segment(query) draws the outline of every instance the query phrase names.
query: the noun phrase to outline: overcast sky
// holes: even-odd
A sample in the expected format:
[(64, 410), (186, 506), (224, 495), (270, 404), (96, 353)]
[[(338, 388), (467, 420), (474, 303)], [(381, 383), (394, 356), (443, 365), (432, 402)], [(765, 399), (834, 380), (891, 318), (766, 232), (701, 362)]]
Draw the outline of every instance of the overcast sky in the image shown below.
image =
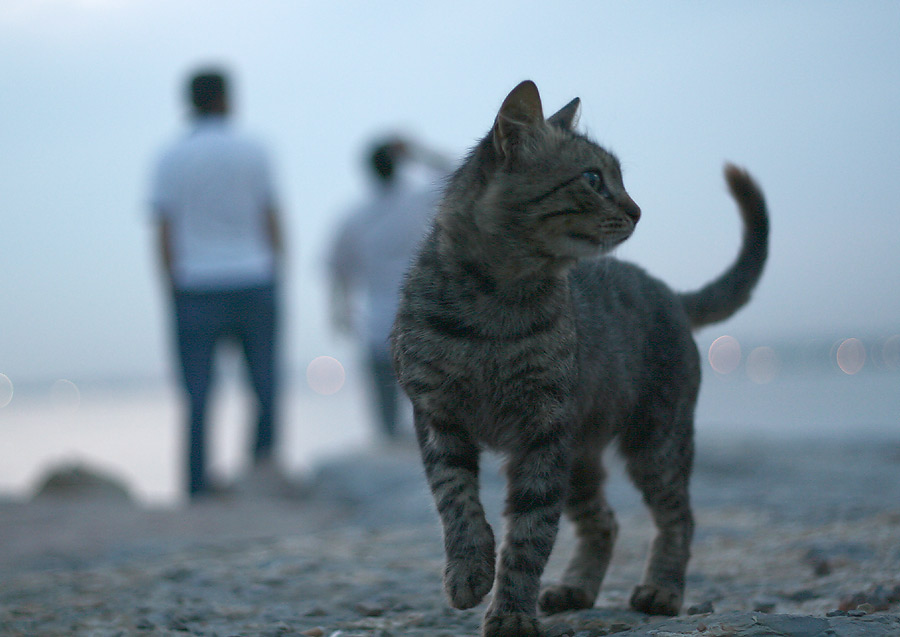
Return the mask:
[(163, 374), (169, 367), (167, 309), (159, 282), (146, 203), (149, 172), (161, 148), (184, 127), (183, 79), (196, 65), (216, 61), (234, 70), (238, 122), (267, 142), (275, 155), (291, 253), (286, 334), (290, 362), (296, 367), (342, 346), (326, 325), (322, 257), (344, 209), (366, 195), (359, 153), (368, 139), (387, 130), (401, 130), (456, 157), (461, 155), (488, 129), (506, 93), (523, 78), (536, 81), (549, 114), (577, 95), (583, 99), (581, 127), (622, 159), (627, 187), (644, 212), (635, 235), (619, 253), (682, 290), (697, 287), (719, 273), (736, 254), (741, 228), (720, 173), (726, 159), (747, 167), (763, 186), (771, 208), (772, 240), (769, 266), (751, 306), (712, 332), (762, 340), (796, 336), (857, 336), (900, 333), (900, 2), (524, 2), (517, 0), (434, 2), (306, 2), (299, 0), (1, 0), (0, 19), (0, 373), (14, 380)]

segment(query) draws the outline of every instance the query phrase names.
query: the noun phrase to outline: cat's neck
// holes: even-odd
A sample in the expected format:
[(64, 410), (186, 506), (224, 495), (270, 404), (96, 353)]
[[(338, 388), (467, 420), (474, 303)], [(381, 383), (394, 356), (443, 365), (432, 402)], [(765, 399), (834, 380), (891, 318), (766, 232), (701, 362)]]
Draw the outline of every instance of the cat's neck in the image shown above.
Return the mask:
[(458, 219), (449, 227), (438, 227), (437, 249), (448, 275), (472, 287), (474, 293), (485, 296), (491, 296), (506, 303), (516, 304), (554, 295), (568, 289), (568, 273), (575, 262), (549, 259), (535, 256), (513, 242), (502, 237), (486, 236), (473, 230), (474, 223), (471, 219), (465, 220)]

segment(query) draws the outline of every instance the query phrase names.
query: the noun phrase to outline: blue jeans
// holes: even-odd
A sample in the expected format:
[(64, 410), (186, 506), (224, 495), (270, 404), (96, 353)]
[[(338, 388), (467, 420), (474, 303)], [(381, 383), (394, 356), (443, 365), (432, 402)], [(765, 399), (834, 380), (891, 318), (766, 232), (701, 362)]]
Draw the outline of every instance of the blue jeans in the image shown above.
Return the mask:
[(189, 399), (187, 462), (188, 467), (188, 493), (193, 496), (206, 488), (205, 422), (215, 349), (218, 343), (226, 339), (233, 339), (241, 346), (247, 365), (251, 384), (257, 399), (258, 416), (253, 457), (256, 462), (271, 457), (275, 439), (275, 406), (278, 381), (276, 354), (277, 303), (275, 285), (268, 285), (244, 289), (204, 292), (175, 290), (174, 297), (177, 342), (184, 387)]

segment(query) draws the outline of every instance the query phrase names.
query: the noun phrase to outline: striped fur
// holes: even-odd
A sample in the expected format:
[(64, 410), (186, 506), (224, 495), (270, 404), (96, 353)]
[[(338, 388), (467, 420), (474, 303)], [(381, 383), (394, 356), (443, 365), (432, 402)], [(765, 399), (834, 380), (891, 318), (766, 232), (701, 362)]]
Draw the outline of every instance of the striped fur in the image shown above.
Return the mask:
[[(615, 440), (659, 530), (641, 583), (633, 592), (632, 607), (650, 613), (676, 614), (681, 605), (693, 526), (688, 490), (692, 461), (693, 411), (699, 385), (699, 359), (690, 329), (705, 322), (704, 307), (713, 307), (716, 316), (734, 311), (746, 301), (765, 261), (765, 233), (746, 232), (743, 257), (721, 279), (729, 282), (709, 288), (721, 297), (691, 296), (689, 316), (683, 300), (639, 268), (602, 256), (630, 236), (641, 213), (624, 188), (617, 158), (573, 130), (579, 104), (575, 100), (545, 122), (536, 86), (526, 81), (508, 95), (491, 130), (450, 181), (436, 221), (406, 279), (391, 344), (400, 383), (413, 401), (416, 429), (426, 474), (443, 527), (446, 556), (444, 583), (450, 603), (456, 608), (473, 608), (494, 588), (483, 626), (483, 636), (537, 636), (536, 607), (551, 612), (592, 606), (600, 589), (617, 531), (615, 516), (603, 497), (602, 449)], [(498, 554), (478, 494), (479, 451), (486, 447), (505, 454), (508, 484), (505, 534)], [(573, 522), (579, 542), (561, 582), (539, 591), (540, 578), (552, 548), (562, 512)], [(761, 194), (746, 174), (730, 167), (728, 177), (748, 226), (764, 226), (766, 213)]]

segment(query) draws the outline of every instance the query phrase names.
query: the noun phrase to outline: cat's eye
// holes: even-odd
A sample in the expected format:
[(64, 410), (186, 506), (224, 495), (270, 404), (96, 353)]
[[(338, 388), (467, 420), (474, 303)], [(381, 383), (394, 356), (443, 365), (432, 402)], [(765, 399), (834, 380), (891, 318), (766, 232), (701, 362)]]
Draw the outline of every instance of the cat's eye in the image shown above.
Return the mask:
[(597, 170), (588, 170), (581, 174), (583, 178), (593, 190), (597, 191), (598, 193), (605, 194), (605, 184), (602, 176)]

